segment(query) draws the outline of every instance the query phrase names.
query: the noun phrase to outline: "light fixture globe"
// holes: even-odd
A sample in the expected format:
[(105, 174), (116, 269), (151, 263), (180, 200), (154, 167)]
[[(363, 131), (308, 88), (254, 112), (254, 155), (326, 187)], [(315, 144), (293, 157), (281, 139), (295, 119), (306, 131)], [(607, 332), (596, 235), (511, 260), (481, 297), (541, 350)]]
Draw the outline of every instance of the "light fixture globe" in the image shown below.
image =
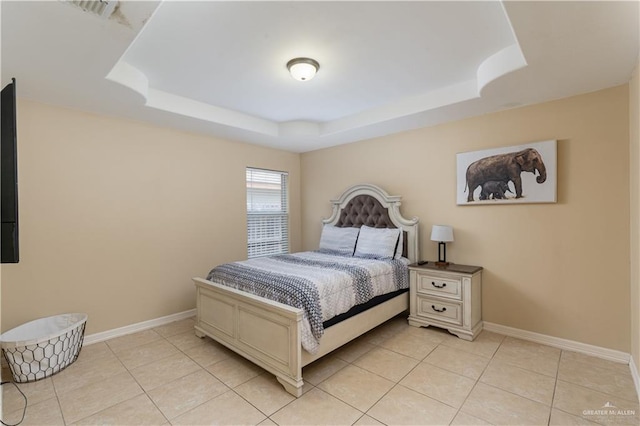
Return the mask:
[(294, 58), (287, 63), (287, 67), (290, 73), (294, 79), (301, 81), (306, 81), (310, 80), (314, 77), (316, 73), (319, 68), (319, 63), (313, 59), (309, 58)]

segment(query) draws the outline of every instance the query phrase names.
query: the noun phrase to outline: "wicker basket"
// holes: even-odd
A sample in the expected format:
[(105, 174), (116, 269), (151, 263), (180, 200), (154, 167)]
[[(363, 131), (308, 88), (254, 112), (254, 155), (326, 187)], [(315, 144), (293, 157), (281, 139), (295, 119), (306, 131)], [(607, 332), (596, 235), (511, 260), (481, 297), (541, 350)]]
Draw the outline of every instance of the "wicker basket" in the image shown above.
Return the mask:
[(87, 315), (82, 313), (70, 313), (39, 319), (19, 326), (0, 335), (0, 342), (3, 354), (8, 363), (12, 373), (14, 381), (20, 383), (36, 381), (50, 376), (64, 369), (76, 360), (82, 347)]

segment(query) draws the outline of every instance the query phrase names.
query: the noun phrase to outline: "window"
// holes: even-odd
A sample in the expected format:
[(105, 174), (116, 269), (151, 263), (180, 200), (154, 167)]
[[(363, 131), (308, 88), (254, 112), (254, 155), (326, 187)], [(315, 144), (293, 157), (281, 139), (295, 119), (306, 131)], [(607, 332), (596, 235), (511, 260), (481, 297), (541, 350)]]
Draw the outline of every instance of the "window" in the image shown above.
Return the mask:
[(247, 168), (246, 173), (247, 203), (248, 258), (277, 254), (288, 253), (289, 249), (288, 236), (288, 174), (284, 172)]

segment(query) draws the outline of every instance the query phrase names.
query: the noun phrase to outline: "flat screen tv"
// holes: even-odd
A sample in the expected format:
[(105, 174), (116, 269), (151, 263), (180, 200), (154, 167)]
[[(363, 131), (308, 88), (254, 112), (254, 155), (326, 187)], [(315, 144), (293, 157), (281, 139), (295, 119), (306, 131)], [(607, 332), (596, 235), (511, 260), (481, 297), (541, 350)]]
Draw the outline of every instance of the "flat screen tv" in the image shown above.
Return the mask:
[(18, 185), (17, 162), (17, 130), (16, 107), (16, 81), (14, 77), (11, 83), (2, 89), (0, 104), (1, 131), (0, 154), (0, 178), (1, 182), (0, 191), (1, 204), (0, 255), (1, 263), (18, 263), (19, 259), (18, 212)]

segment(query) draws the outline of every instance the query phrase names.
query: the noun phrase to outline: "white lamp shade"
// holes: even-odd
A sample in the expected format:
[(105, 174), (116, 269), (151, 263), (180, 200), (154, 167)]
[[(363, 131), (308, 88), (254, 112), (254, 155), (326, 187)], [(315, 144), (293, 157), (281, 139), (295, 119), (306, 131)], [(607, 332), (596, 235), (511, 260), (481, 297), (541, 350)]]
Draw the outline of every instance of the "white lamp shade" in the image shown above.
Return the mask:
[(293, 78), (300, 81), (307, 81), (312, 79), (315, 75), (320, 65), (315, 60), (308, 58), (296, 58), (288, 62), (287, 66)]
[(452, 227), (444, 225), (433, 225), (431, 235), (431, 240), (439, 242), (453, 242), (454, 240), (453, 230)]

